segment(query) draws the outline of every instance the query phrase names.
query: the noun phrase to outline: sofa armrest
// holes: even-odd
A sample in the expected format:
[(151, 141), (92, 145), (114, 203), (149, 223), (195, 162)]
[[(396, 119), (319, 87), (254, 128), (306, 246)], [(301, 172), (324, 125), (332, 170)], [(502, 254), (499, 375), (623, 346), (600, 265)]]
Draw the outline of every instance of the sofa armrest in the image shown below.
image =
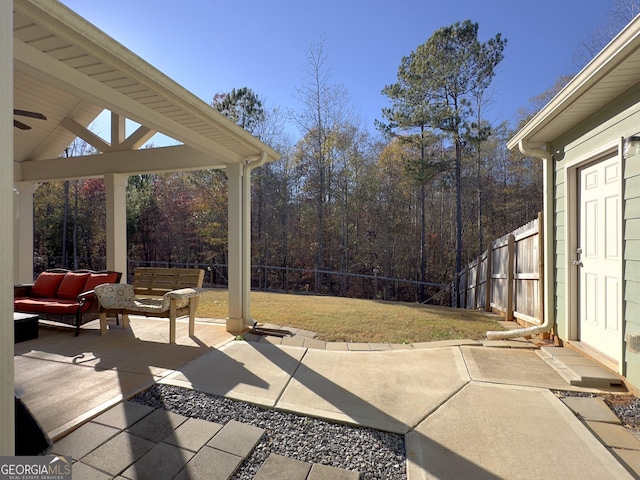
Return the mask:
[(20, 285), (14, 285), (14, 298), (28, 297), (30, 296), (33, 285), (34, 284), (22, 284)]
[(76, 298), (77, 300), (81, 306), (87, 303), (88, 302), (93, 302), (93, 301), (96, 297), (94, 290), (91, 290), (80, 293)]

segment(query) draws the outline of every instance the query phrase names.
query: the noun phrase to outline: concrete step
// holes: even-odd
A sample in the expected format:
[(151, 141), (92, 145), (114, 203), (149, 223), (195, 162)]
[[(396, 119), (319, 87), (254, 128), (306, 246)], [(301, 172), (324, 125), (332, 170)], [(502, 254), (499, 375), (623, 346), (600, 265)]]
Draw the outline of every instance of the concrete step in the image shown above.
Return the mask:
[(576, 351), (568, 348), (543, 346), (537, 351), (538, 355), (542, 358), (563, 378), (571, 385), (577, 386), (597, 388), (605, 388), (622, 384), (622, 380), (613, 373)]

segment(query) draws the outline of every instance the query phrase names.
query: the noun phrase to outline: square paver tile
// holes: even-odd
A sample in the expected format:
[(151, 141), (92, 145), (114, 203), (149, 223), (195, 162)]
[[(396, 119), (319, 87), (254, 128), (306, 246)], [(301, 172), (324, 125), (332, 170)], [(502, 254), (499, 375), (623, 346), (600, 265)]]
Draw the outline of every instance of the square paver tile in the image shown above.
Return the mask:
[(587, 425), (605, 445), (609, 447), (620, 448), (635, 450), (640, 450), (640, 441), (635, 437), (621, 425), (616, 425), (608, 423), (586, 421)]
[(155, 442), (159, 442), (172, 433), (177, 428), (187, 420), (187, 417), (161, 409), (156, 410), (126, 430), (130, 433), (147, 439)]
[(72, 456), (74, 460), (78, 460), (120, 432), (118, 429), (97, 423), (89, 422), (74, 431), (54, 444), (52, 452), (59, 455), (65, 455)]
[(89, 480), (112, 480), (113, 476), (106, 473), (98, 470), (88, 465), (81, 462), (75, 462), (72, 466), (72, 478), (76, 479)]
[(264, 430), (260, 428), (233, 420), (231, 420), (208, 442), (207, 446), (220, 450), (242, 457), (248, 456), (263, 435)]
[(577, 397), (566, 397), (561, 399), (569, 408), (583, 419), (589, 421), (593, 421), (617, 424), (622, 424), (620, 420), (601, 398)]
[(153, 442), (126, 432), (122, 432), (81, 459), (82, 462), (113, 475), (118, 475), (126, 469), (141, 457), (155, 445)]
[(182, 470), (187, 463), (194, 455), (194, 453), (165, 443), (159, 443), (149, 451), (125, 471), (122, 475), (127, 478), (133, 480), (171, 480)]
[(613, 451), (616, 456), (622, 460), (627, 467), (634, 471), (637, 477), (640, 476), (640, 451), (635, 450), (631, 450), (619, 449), (614, 448)]
[(230, 478), (243, 461), (243, 458), (226, 452), (205, 446), (187, 463), (185, 467), (175, 478), (175, 480), (224, 480)]
[(349, 470), (318, 464), (313, 464), (307, 480), (359, 480), (361, 474), (357, 471)]
[(254, 477), (254, 480), (306, 480), (311, 468), (311, 464), (294, 459), (275, 454), (270, 454)]
[(181, 425), (164, 439), (164, 442), (189, 450), (196, 452), (201, 448), (217, 433), (223, 428), (223, 425), (201, 419), (194, 418), (190, 418)]
[(129, 427), (144, 417), (152, 412), (155, 408), (148, 406), (126, 401), (118, 404), (92, 420), (94, 422), (106, 425), (123, 430)]

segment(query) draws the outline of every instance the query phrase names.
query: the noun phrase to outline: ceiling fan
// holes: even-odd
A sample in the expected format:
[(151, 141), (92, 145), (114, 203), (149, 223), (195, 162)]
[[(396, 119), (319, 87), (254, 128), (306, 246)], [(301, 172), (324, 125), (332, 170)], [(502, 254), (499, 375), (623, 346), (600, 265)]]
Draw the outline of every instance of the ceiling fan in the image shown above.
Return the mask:
[[(23, 116), (43, 120), (47, 120), (46, 116), (41, 113), (37, 112), (33, 112), (24, 110), (14, 109), (14, 115)], [(22, 130), (29, 130), (33, 127), (14, 119), (14, 126)]]

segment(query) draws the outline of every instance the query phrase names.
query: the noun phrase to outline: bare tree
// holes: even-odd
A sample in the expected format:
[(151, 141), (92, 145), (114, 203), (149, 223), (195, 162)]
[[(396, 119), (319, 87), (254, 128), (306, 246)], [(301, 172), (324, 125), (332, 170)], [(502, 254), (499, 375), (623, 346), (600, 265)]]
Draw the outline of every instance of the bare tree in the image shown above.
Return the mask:
[(610, 0), (608, 11), (602, 23), (582, 41), (580, 46), (574, 55), (573, 66), (576, 70), (580, 70), (604, 48), (632, 19), (640, 13), (640, 0)]

